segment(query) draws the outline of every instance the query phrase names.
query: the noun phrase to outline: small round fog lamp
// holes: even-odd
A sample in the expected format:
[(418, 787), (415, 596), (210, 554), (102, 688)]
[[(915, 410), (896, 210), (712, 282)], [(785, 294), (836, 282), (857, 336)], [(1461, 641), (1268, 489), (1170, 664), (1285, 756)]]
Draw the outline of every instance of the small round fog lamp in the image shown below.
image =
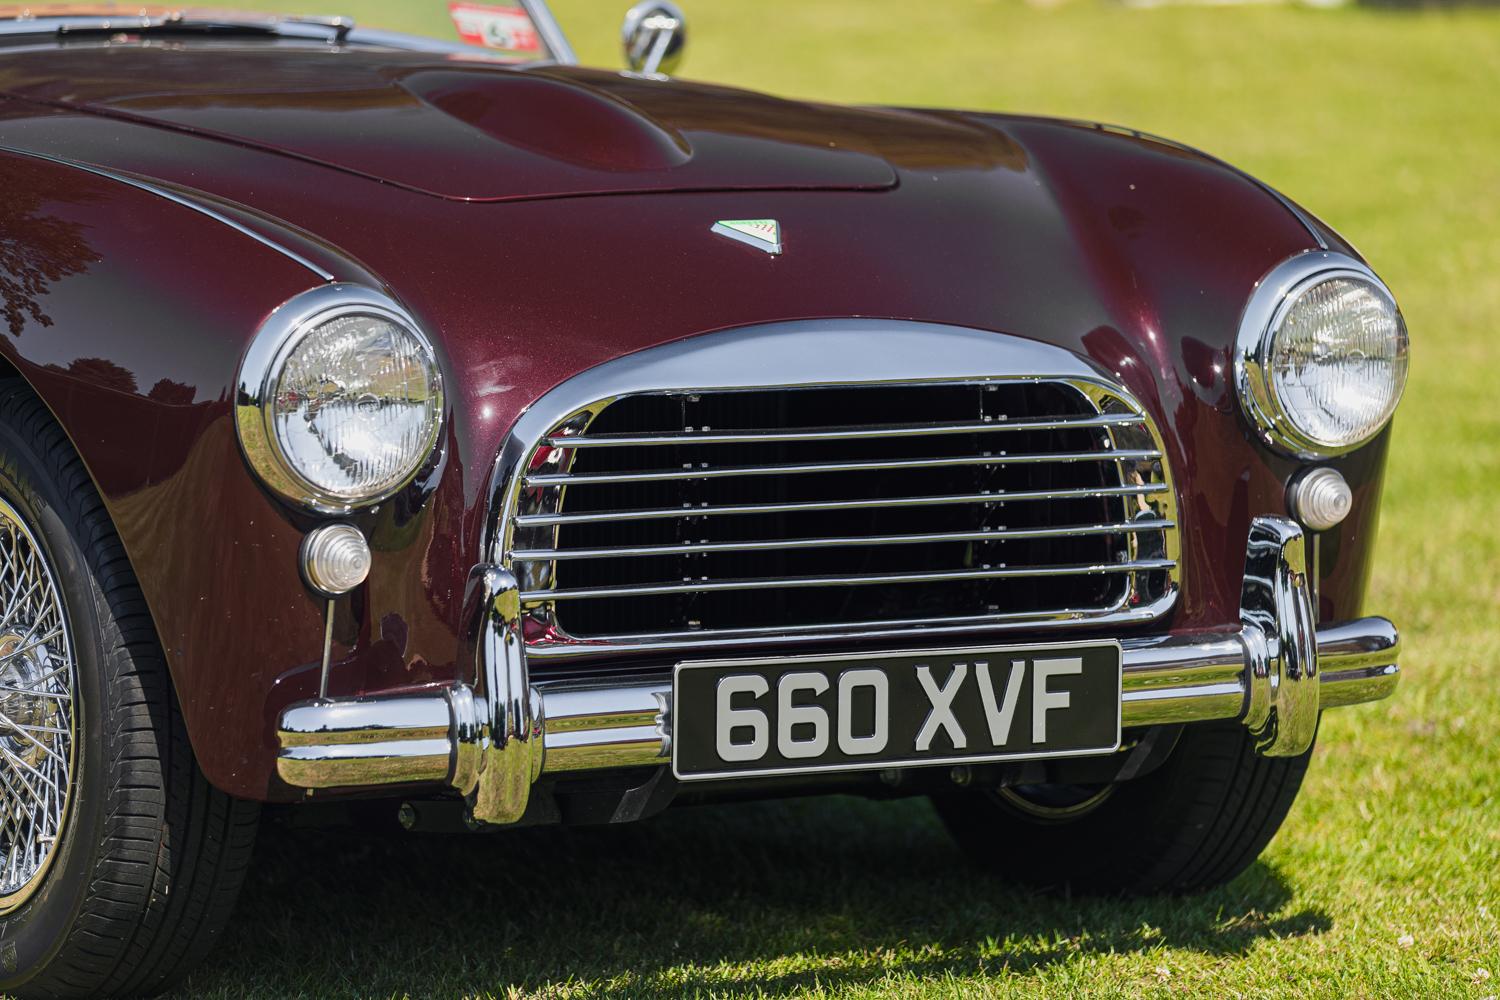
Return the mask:
[(1336, 526), (1346, 518), (1352, 507), (1352, 492), (1344, 477), (1335, 469), (1324, 467), (1311, 470), (1294, 481), (1289, 488), (1289, 505), (1294, 516), (1306, 526), (1315, 530), (1327, 530)]
[(301, 552), (304, 575), (311, 586), (326, 596), (334, 597), (350, 592), (366, 580), (371, 566), (371, 554), (367, 541), (359, 530), (348, 524), (330, 524), (318, 528), (306, 535)]

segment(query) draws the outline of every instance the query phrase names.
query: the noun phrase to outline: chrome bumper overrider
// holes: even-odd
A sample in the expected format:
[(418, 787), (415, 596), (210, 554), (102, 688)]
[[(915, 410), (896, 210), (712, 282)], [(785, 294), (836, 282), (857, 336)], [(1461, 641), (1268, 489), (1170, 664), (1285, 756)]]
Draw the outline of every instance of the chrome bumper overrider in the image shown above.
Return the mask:
[[(434, 693), (310, 701), (291, 706), (280, 717), (278, 773), (290, 785), (310, 789), (358, 788), (411, 782), (447, 785), (468, 797), (475, 820), (508, 824), (522, 817), (533, 782), (545, 774), (665, 764), (671, 749), (671, 678), (530, 684), (518, 627), (520, 610), (517, 583), (507, 571), (489, 567), (479, 570), (485, 618), (478, 651), (479, 682)], [(1283, 517), (1262, 517), (1252, 523), (1247, 551), (1240, 628), (1218, 632), (1124, 639), (1122, 724), (1125, 728), (1237, 718), (1248, 727), (1261, 754), (1295, 756), (1310, 747), (1321, 709), (1384, 699), (1398, 684), (1399, 633), (1387, 619), (1373, 617), (1315, 627), (1302, 528)]]

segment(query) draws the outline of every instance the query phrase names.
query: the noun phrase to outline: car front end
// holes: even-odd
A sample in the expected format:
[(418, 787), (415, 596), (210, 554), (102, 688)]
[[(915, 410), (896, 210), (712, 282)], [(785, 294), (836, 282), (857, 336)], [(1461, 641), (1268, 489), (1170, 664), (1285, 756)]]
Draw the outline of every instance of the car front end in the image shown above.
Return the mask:
[[(1310, 749), (1321, 710), (1387, 697), (1397, 684), (1398, 633), (1383, 617), (1319, 618), (1320, 604), (1344, 604), (1348, 594), (1319, 594), (1327, 513), (1295, 489), (1309, 472), (1300, 468), (1287, 484), (1289, 500), (1235, 523), (1191, 528), (1161, 430), (1148, 409), (1107, 371), (1051, 345), (969, 328), (900, 320), (824, 319), (720, 330), (626, 356), (574, 376), (529, 405), (500, 448), (488, 501), (486, 555), (468, 580), (476, 679), (429, 692), (316, 699), (291, 706), (280, 716), (278, 774), (294, 787), (324, 790), (416, 783), (447, 786), (469, 801), (472, 819), (489, 824), (565, 817), (573, 783), (597, 801), (615, 773), (613, 818), (634, 818), (626, 804), (662, 782), (704, 795), (759, 778), (770, 788), (931, 791), (942, 785), (1123, 781), (1154, 751), (1153, 728), (1238, 719), (1263, 755), (1296, 757)], [(983, 711), (997, 696), (979, 681), (979, 663), (1103, 648), (1101, 708), (1079, 733), (1040, 739), (1049, 689), (1035, 682), (1011, 739), (996, 740)], [(1208, 627), (1172, 627), (1201, 559), (1183, 557), (1208, 532), (1240, 536), (1239, 581), (1237, 606), (1214, 609)], [(1326, 271), (1361, 266), (1339, 255), (1314, 251), (1297, 260), (1297, 279), (1270, 284), (1282, 296)], [(879, 672), (929, 667), (950, 684), (905, 690)], [(714, 702), (727, 679), (765, 677), (736, 702)], [(922, 740), (922, 724), (938, 709), (950, 712), (942, 738)], [(771, 688), (795, 666), (806, 681), (780, 701)], [(1352, 492), (1340, 473), (1336, 478), (1334, 508), (1348, 515)], [(869, 670), (870, 699), (839, 678)]]
[[(1110, 777), (1153, 728), (1239, 718), (1264, 754), (1298, 756), (1310, 748), (1320, 709), (1385, 697), (1397, 683), (1397, 633), (1364, 613), (1388, 423), (1405, 377), (1406, 333), (1390, 292), (1338, 236), (1277, 193), (1212, 159), (1163, 140), (1089, 124), (951, 112), (829, 108), (667, 80), (553, 66), (484, 65), (369, 45), (270, 98), (219, 81), (207, 63), (283, 77), (307, 58), (297, 50), (185, 46), (146, 94), (119, 83), (154, 51), (116, 42), (108, 74), (79, 57), (65, 93), (14, 58), (11, 129), (41, 156), (69, 164), (83, 146), (111, 151), (96, 171), (136, 180), (244, 229), (321, 279), (224, 344), (231, 432), (245, 465), (217, 488), (260, 495), (230, 534), (284, 564), (243, 582), (299, 609), (266, 637), (203, 627), (193, 594), (221, 574), (215, 557), (185, 550), (161, 580), (145, 575), (197, 731), (226, 704), (266, 706), (201, 753), (209, 774), (237, 793), (277, 799), (447, 787), (489, 824), (565, 815), (531, 786), (565, 796), (580, 775), (594, 798), (604, 771), (624, 798), (654, 774), (697, 795), (740, 781), (928, 790), (933, 781), (1017, 781), (1042, 771)], [(714, 742), (708, 695), (682, 700), (683, 677), (721, 679), (737, 659), (766, 676), (804, 657), (936, 657), (932, 684), (890, 696), (920, 727), (959, 664), (1059, 644), (1110, 646), (1093, 736), (1059, 744), (1019, 738), (1047, 692), (1026, 682), (1015, 740), (984, 739), (978, 668), (970, 666), (953, 716), (919, 750), (909, 732), (864, 759), (836, 747), (839, 669), (787, 698), (822, 712), (784, 725), (825, 751), (684, 762), (682, 747)], [(382, 141), (371, 147), (310, 128), (328, 108), (354, 106)], [(768, 693), (728, 741), (781, 726)], [(184, 517), (208, 526), (220, 512), (176, 496)], [(255, 663), (249, 673), (205, 670), (225, 660)]]
[[(1366, 609), (1391, 421), (1406, 380), (1408, 334), (1392, 293), (1348, 242), (1280, 193), (1200, 151), (1123, 128), (1018, 115), (818, 105), (667, 78), (681, 14), (652, 7), (627, 26), (639, 72), (610, 73), (571, 66), (559, 35), (530, 63), (356, 28), (345, 20), (74, 14), (0, 22), (0, 164), (9, 185), (6, 320), (0, 371), (0, 459), (31, 447), (16, 428), (46, 425), (84, 531), (58, 529), (0, 476), (5, 525), (29, 550), (62, 552), (113, 602), (53, 594), (53, 619), (131, 608), (134, 646), (98, 644), (77, 627), (80, 705), (108, 704), (108, 678), (162, 675), (149, 697), (189, 751), (162, 803), (210, 790), (224, 803), (395, 817), (411, 830), (634, 821), (677, 804), (809, 794), (926, 795), (973, 856), (1021, 882), (1086, 891), (1183, 892), (1222, 883), (1252, 862), (1286, 816), (1311, 758), (1322, 712), (1390, 697), (1400, 679), (1398, 629)], [(58, 912), (28, 901), (44, 878), (86, 893), (89, 858), (46, 847), (0, 906), (22, 941), (21, 969), (56, 969)], [(48, 720), (40, 706), (64, 668), (35, 657), (5, 683), (9, 715)], [(67, 788), (125, 759), (92, 722), (68, 731)], [(49, 800), (47, 844), (94, 817), (102, 797)], [(30, 630), (0, 633), (0, 656), (17, 662)], [(512, 21), (460, 24), (487, 39)]]

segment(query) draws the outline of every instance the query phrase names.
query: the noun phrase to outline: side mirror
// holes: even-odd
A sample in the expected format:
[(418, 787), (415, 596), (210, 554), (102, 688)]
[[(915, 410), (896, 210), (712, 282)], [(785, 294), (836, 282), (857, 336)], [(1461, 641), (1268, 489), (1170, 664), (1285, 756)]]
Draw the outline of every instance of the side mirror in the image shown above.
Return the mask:
[(631, 70), (648, 75), (666, 75), (672, 73), (680, 61), (686, 37), (684, 16), (679, 8), (666, 0), (644, 0), (627, 11), (622, 28), (622, 38), (626, 61)]

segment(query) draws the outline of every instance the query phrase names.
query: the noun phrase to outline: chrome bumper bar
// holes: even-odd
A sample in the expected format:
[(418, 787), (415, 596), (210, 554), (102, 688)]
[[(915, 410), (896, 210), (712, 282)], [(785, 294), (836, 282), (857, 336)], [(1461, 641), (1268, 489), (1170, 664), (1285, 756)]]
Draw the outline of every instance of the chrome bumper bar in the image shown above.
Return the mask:
[[(529, 684), (520, 636), (518, 589), (509, 572), (487, 567), (480, 570), (485, 622), (478, 651), (479, 685), (459, 685), (437, 693), (310, 701), (291, 706), (280, 716), (278, 773), (290, 785), (310, 789), (357, 788), (403, 783), (445, 784), (469, 798), (474, 818), (489, 823), (514, 823), (525, 810), (531, 785), (544, 774), (662, 765), (671, 753), (671, 679)], [(1243, 720), (1261, 753), (1272, 756), (1298, 755), (1310, 747), (1321, 709), (1384, 699), (1398, 684), (1399, 634), (1390, 622), (1377, 616), (1315, 628), (1302, 529), (1288, 519), (1267, 517), (1254, 520), (1247, 549), (1240, 628), (1231, 631), (1124, 639), (1122, 724), (1125, 728), (1224, 719)]]

